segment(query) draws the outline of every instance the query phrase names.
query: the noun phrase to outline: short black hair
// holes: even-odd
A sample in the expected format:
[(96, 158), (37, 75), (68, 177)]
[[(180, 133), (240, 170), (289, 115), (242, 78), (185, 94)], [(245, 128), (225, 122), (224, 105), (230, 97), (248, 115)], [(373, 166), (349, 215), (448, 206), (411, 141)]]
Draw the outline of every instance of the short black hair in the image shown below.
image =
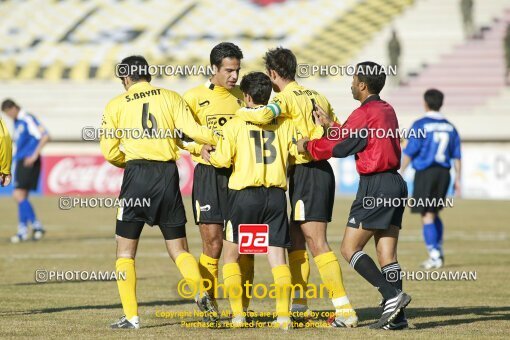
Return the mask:
[(437, 111), (439, 111), (443, 104), (444, 94), (440, 91), (436, 89), (428, 89), (424, 94), (424, 99), (426, 103), (430, 110)]
[(255, 104), (265, 105), (268, 103), (272, 90), (272, 86), (270, 78), (265, 74), (261, 72), (252, 72), (242, 77), (240, 85), (240, 89), (246, 94), (251, 96)]
[(287, 80), (295, 80), (296, 71), (297, 67), (297, 60), (295, 56), (291, 50), (282, 47), (278, 47), (267, 51), (264, 58), (265, 66), (267, 70), (274, 70), (281, 77)]
[(216, 65), (220, 69), (221, 65), (224, 58), (231, 58), (240, 60), (243, 59), (243, 54), (240, 48), (236, 45), (232, 43), (228, 42), (221, 42), (215, 46), (211, 51), (210, 56), (210, 62), (211, 66)]
[(385, 84), (386, 76), (386, 72), (384, 68), (380, 65), (374, 62), (367, 61), (356, 64), (356, 74), (358, 77), (359, 82), (362, 82), (366, 84), (370, 94), (379, 94), (383, 88)]
[(6, 99), (2, 102), (1, 106), (1, 110), (4, 111), (9, 109), (13, 107), (20, 107), (11, 99)]
[[(152, 78), (150, 74), (148, 61), (142, 56), (138, 55), (135, 55), (124, 58), (118, 66), (117, 75), (120, 77), (128, 76), (133, 82), (137, 82), (141, 80), (145, 80), (148, 82), (150, 82)], [(127, 65), (127, 69), (121, 71), (121, 67), (126, 67), (122, 65)]]

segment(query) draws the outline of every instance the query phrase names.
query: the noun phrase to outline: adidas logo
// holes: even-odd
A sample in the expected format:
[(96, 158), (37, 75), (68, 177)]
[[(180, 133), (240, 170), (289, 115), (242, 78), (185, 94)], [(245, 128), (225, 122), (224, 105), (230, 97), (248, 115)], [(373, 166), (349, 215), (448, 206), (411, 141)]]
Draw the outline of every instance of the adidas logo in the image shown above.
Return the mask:
[(349, 221), (349, 223), (355, 224), (356, 222), (354, 217), (352, 217)]

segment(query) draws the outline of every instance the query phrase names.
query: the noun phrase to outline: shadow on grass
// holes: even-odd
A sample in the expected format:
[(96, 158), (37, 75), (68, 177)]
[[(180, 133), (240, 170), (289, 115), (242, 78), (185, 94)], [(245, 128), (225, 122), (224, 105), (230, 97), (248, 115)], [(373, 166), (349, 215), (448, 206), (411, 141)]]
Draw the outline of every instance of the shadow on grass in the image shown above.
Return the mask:
[[(96, 281), (78, 280), (69, 280), (67, 281), (58, 281), (36, 282), (24, 282), (12, 284), (0, 284), (0, 286), (4, 285), (5, 286), (11, 286), (9, 285), (18, 286), (41, 286), (45, 285), (64, 284), (74, 284), (81, 283), (81, 284), (93, 282), (94, 283), (101, 282), (99, 283), (116, 282), (115, 280), (100, 280)], [(145, 277), (143, 278), (137, 278), (137, 281), (143, 281), (149, 279)]]
[[(490, 321), (510, 320), (510, 307), (469, 306), (471, 307), (450, 307), (428, 308), (410, 308), (406, 309), (406, 314), (412, 329), (426, 329), (479, 322)], [(380, 316), (381, 308), (358, 308), (357, 312), (360, 319), (359, 327), (365, 327), (377, 321)], [(319, 317), (310, 321), (307, 325), (305, 321), (299, 325), (299, 321), (294, 323), (294, 328), (320, 328), (326, 326), (327, 316), (333, 311), (329, 310), (313, 310)], [(257, 316), (252, 318), (254, 322), (263, 324), (266, 326), (274, 320), (274, 317), (265, 317)], [(166, 322), (161, 324), (151, 325), (146, 327), (153, 328), (180, 325), (181, 321), (177, 319), (175, 322)], [(439, 316), (444, 320), (436, 321), (421, 322), (415, 323), (412, 318), (438, 318)], [(230, 321), (228, 318), (222, 318), (219, 325), (216, 329), (232, 329), (224, 324)], [(443, 317), (451, 317), (446, 319)], [(194, 322), (188, 320), (186, 322)]]
[(169, 326), (179, 326), (181, 325), (181, 321), (176, 321), (174, 322), (169, 322), (161, 324), (151, 325), (143, 325), (144, 330), (145, 329), (154, 328), (159, 328)]
[[(4, 238), (0, 239), (0, 244), (7, 244), (12, 246), (13, 248), (18, 247), (25, 245), (34, 245), (62, 244), (62, 242), (79, 242), (83, 241), (87, 242), (92, 241), (110, 241), (115, 248), (115, 224), (112, 230), (112, 234), (98, 235), (97, 234), (91, 235), (67, 236), (63, 236), (59, 235), (55, 236), (51, 234), (50, 235), (46, 235), (44, 239), (39, 241), (28, 240), (19, 244), (12, 244), (8, 238)], [(164, 239), (159, 235), (144, 235), (143, 238), (145, 240), (158, 241)], [(165, 249), (163, 244), (163, 251)]]
[[(413, 325), (418, 329), (424, 329), (465, 324), (476, 322), (506, 320), (510, 320), (510, 306), (471, 306), (467, 307), (450, 307), (428, 308), (412, 308), (406, 309), (407, 315)], [(413, 317), (418, 317), (422, 318), (427, 317), (452, 317), (437, 321), (431, 321), (414, 323), (412, 320)]]
[[(0, 312), (0, 316), (24, 315), (37, 314), (45, 314), (61, 312), (72, 311), (94, 310), (107, 309), (122, 309), (122, 306), (119, 302), (118, 304), (98, 305), (75, 306), (59, 307), (39, 309), (20, 311), (4, 312)], [(179, 300), (159, 300), (148, 302), (140, 302), (137, 304), (141, 307), (144, 306), (148, 307), (157, 306), (174, 306), (195, 303), (189, 299), (181, 299)]]
[[(471, 306), (467, 307), (445, 307), (431, 308), (411, 307), (406, 309), (406, 315), (413, 328), (418, 329), (425, 329), (487, 321), (510, 320), (510, 306)], [(362, 308), (356, 309), (360, 322), (359, 327), (367, 326), (377, 321), (381, 314), (381, 308)], [(333, 312), (330, 310), (313, 310), (319, 317), (313, 321), (327, 321), (327, 314)], [(439, 316), (443, 319), (439, 321), (426, 321), (414, 322), (412, 318), (438, 318)], [(253, 320), (266, 323), (271, 322), (275, 318), (267, 317), (255, 317)], [(322, 326), (324, 323), (320, 323)]]
[[(406, 308), (406, 314), (412, 328), (417, 329), (426, 329), (488, 321), (497, 321), (510, 320), (510, 307), (504, 306), (471, 306), (466, 307), (410, 308)], [(47, 314), (70, 311), (77, 311), (109, 309), (122, 309), (121, 303), (116, 304), (100, 305), (59, 307), (20, 311), (4, 312), (0, 312), (0, 316), (30, 315), (33, 314)], [(360, 319), (359, 327), (367, 326), (377, 321), (381, 312), (381, 308), (358, 308), (357, 312)], [(182, 300), (159, 300), (139, 303), (139, 306), (149, 307), (156, 306), (175, 306), (193, 303), (191, 300), (180, 299)], [(314, 323), (323, 327), (331, 310), (313, 310), (319, 317), (311, 321), (311, 325), (305, 327), (307, 328), (313, 327)], [(156, 328), (180, 325), (182, 320), (177, 318), (165, 322), (144, 326), (144, 328)], [(251, 318), (256, 322), (267, 324), (273, 321), (274, 317), (265, 317), (258, 316)], [(414, 322), (413, 318), (442, 318), (442, 320), (426, 321)], [(230, 320), (222, 318), (222, 324)], [(191, 318), (198, 322), (200, 318)], [(221, 324), (219, 328), (228, 328)]]

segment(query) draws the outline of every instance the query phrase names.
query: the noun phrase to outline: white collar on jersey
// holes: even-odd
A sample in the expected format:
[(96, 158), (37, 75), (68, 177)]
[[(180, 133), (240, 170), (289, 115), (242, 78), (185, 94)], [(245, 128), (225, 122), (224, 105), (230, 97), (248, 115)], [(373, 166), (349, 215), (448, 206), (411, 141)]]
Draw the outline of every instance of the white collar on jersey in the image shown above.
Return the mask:
[(429, 118), (441, 120), (439, 119), (445, 119), (444, 115), (440, 112), (436, 111), (429, 111), (427, 112), (426, 112), (425, 116)]
[(18, 120), (24, 119), (27, 115), (27, 112), (25, 110), (21, 109), (20, 110), (16, 118)]

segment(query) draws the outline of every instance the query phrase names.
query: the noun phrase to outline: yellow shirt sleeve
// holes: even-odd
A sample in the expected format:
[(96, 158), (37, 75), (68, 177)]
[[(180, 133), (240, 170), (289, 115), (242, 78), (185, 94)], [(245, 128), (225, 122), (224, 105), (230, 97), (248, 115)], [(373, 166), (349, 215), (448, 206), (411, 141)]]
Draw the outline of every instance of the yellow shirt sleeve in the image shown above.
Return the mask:
[(192, 155), (196, 156), (200, 156), (202, 145), (194, 142), (185, 142), (180, 139), (176, 139), (176, 143), (179, 148), (187, 151)]
[(266, 106), (261, 106), (256, 108), (252, 108), (246, 107), (239, 109), (236, 113), (236, 115), (245, 121), (251, 122), (258, 125), (262, 125), (267, 124), (277, 117), (282, 116), (288, 116), (288, 112), (286, 103), (283, 99), (278, 99), (278, 95), (273, 101)]
[(205, 144), (216, 145), (217, 138), (213, 132), (205, 126), (202, 126), (198, 124), (185, 101), (180, 96), (176, 95), (178, 98), (170, 102), (174, 103), (174, 108), (172, 112), (176, 128), (180, 128), (188, 137), (192, 139), (196, 142), (201, 144)]
[[(107, 136), (103, 133), (100, 139), (100, 145), (101, 151), (106, 160), (115, 166), (122, 168), (126, 166), (125, 155), (120, 149), (120, 139), (116, 138), (115, 134)], [(104, 113), (103, 112), (102, 124), (101, 126), (103, 130), (115, 130), (118, 126), (116, 110), (116, 106), (114, 102), (110, 102), (106, 107)]]
[[(196, 122), (201, 125), (198, 117), (196, 113), (199, 107), (197, 98), (192, 93), (192, 91), (187, 91), (189, 92), (184, 93), (183, 98), (188, 106), (193, 117)], [(188, 142), (186, 143), (182, 143), (182, 148), (180, 145), (178, 146), (187, 151), (192, 155), (200, 157), (200, 153), (203, 145), (195, 142)]]
[(192, 91), (189, 91), (185, 93), (184, 94), (182, 98), (183, 98), (185, 102), (188, 106), (191, 112), (191, 113), (196, 121), (199, 122), (196, 112), (198, 111), (198, 105), (196, 97), (193, 95)]
[(236, 142), (234, 134), (234, 125), (229, 122), (223, 128), (223, 137), (219, 139), (218, 143), (214, 152), (211, 152), (210, 157), (210, 163), (215, 167), (222, 167), (229, 168), (235, 155), (235, 151)]
[(12, 141), (9, 134), (8, 130), (4, 124), (3, 120), (0, 119), (0, 173), (3, 174), (7, 174), (7, 175), (11, 174), (12, 152)]

